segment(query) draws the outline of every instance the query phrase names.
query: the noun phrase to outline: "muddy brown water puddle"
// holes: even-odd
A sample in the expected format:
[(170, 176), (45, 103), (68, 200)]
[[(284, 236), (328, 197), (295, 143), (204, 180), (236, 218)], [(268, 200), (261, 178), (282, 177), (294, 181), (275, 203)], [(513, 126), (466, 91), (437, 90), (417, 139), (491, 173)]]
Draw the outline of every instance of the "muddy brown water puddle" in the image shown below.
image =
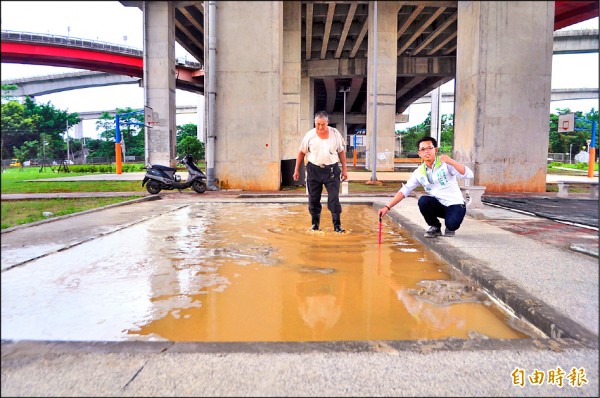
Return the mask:
[(225, 342), (399, 340), (457, 338), (519, 339), (533, 337), (538, 330), (518, 319), (468, 280), (464, 280), (447, 264), (387, 217), (383, 219), (382, 243), (378, 244), (378, 223), (376, 211), (369, 205), (343, 205), (342, 224), (347, 233), (334, 234), (328, 209), (323, 210), (321, 232), (310, 231), (307, 204), (194, 204), (193, 205), (2, 273), (2, 339), (93, 341), (161, 340), (197, 342)]

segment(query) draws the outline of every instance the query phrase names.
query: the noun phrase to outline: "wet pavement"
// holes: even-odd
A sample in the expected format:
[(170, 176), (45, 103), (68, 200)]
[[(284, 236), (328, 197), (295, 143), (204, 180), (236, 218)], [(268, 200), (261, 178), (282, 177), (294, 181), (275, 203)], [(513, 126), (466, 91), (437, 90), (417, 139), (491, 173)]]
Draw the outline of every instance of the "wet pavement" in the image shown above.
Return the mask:
[[(381, 224), (386, 233), (378, 244), (376, 214), (372, 204), (348, 204), (345, 211), (352, 216), (344, 234), (334, 233), (332, 223), (323, 223), (319, 231), (311, 231), (306, 224), (306, 205), (299, 203), (246, 203), (242, 206), (223, 204), (192, 204), (71, 248), (13, 268), (3, 274), (3, 338), (37, 340), (217, 342), (289, 342), (373, 340), (406, 340), (483, 337), (498, 339), (539, 337), (535, 330), (499, 306), (473, 283), (461, 280), (449, 266), (388, 218)], [(105, 247), (123, 247), (127, 255), (116, 255)], [(20, 248), (15, 255), (34, 249)], [(35, 286), (36, 295), (29, 294), (30, 286)], [(8, 259), (12, 253), (10, 249), (4, 255)]]
[(491, 195), (489, 194), (482, 197), (482, 201), (488, 204), (495, 205), (528, 213), (539, 217), (576, 224), (598, 228), (598, 200), (586, 198), (577, 198), (572, 193), (570, 198), (551, 197), (547, 195), (540, 197), (531, 195), (509, 196)]
[[(410, 196), (389, 213), (390, 222), (395, 222), (447, 262), (482, 286), (521, 317), (535, 324), (549, 338), (512, 340), (492, 339), (451, 339), (412, 341), (388, 340), (310, 343), (209, 343), (62, 341), (2, 341), (2, 396), (190, 396), (425, 396), (598, 396), (598, 230), (485, 204), (482, 209), (472, 209), (454, 238), (423, 238), (425, 227), (414, 197)], [(306, 203), (306, 196), (209, 191), (204, 194), (171, 192), (101, 209), (2, 232), (2, 274), (15, 269), (35, 271), (33, 260), (60, 253), (67, 254), (82, 243), (114, 234), (194, 203), (225, 203), (242, 206), (246, 203)], [(367, 203), (378, 209), (393, 195), (351, 195), (342, 196), (342, 204)], [(350, 212), (342, 214), (343, 226), (350, 226)], [(526, 377), (540, 371), (547, 377), (542, 380)], [(562, 371), (565, 376), (561, 387), (554, 377)], [(583, 251), (572, 245), (583, 245)]]

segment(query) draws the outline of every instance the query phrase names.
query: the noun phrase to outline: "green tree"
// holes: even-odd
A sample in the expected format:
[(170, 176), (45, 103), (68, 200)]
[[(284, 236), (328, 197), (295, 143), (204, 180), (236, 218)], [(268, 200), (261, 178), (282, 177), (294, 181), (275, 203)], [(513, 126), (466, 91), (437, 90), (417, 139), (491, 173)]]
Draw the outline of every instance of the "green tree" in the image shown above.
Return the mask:
[[(143, 127), (144, 117), (143, 113), (131, 108), (117, 108), (116, 113), (120, 115), (120, 122), (119, 126), (121, 135), (125, 143), (126, 155), (135, 156), (144, 156), (145, 148), (144, 129)], [(88, 157), (115, 157), (116, 121), (116, 117), (104, 112), (96, 122), (96, 131), (99, 131), (99, 139), (90, 139), (85, 142), (89, 152)]]
[(122, 114), (131, 114), (125, 117), (122, 117), (120, 121), (120, 131), (125, 143), (126, 150), (126, 154), (130, 156), (144, 156), (145, 150), (144, 121), (144, 116), (143, 112), (137, 112), (128, 107)]
[(18, 86), (13, 84), (9, 85), (10, 84), (1, 84), (2, 98), (5, 99), (9, 100), (13, 100), (17, 99), (13, 96), (13, 91), (17, 90)]
[(18, 159), (22, 165), (26, 160), (39, 157), (38, 156), (39, 142), (36, 140), (32, 141), (27, 141), (21, 146), (17, 148), (14, 148), (14, 157)]
[(27, 114), (25, 106), (16, 100), (2, 101), (1, 108), (1, 154), (2, 158), (10, 158), (14, 156), (13, 147), (19, 146), (28, 139), (34, 139), (36, 135), (35, 130), (37, 116)]
[(439, 145), (440, 149), (440, 152), (447, 154), (452, 155), (454, 144), (454, 128), (453, 115), (449, 114), (450, 115), (445, 114), (441, 116), (441, 124), (440, 141)]
[(197, 124), (188, 123), (183, 125), (177, 126), (177, 153), (180, 157), (190, 153), (195, 161), (204, 160), (205, 158), (205, 148), (204, 143), (198, 140), (197, 135)]
[(203, 160), (205, 157), (204, 144), (195, 137), (187, 136), (177, 145), (177, 153), (180, 158), (188, 154), (192, 155), (195, 161)]
[[(429, 113), (426, 119), (420, 124), (409, 128), (405, 130), (400, 130), (396, 132), (401, 138), (401, 150), (404, 156), (417, 153), (417, 141), (424, 136), (430, 136), (431, 128), (431, 113)], [(445, 114), (441, 116), (441, 135), (439, 144), (440, 152), (451, 154), (453, 149), (454, 138), (453, 123), (453, 115)]]
[(189, 124), (185, 124), (177, 126), (177, 142), (179, 142), (185, 138), (186, 137), (192, 137), (197, 138), (197, 125), (192, 123), (187, 123)]
[(40, 138), (37, 155), (38, 153), (38, 159), (40, 159), (40, 164), (44, 165), (48, 163), (48, 158), (52, 156), (47, 155), (49, 154), (48, 146), (52, 143), (50, 135), (45, 133), (40, 133)]
[(47, 148), (49, 157), (66, 157), (66, 143), (63, 137), (68, 124), (73, 125), (79, 123), (80, 119), (77, 113), (69, 113), (56, 108), (50, 103), (38, 105), (33, 98), (27, 97), (21, 102), (15, 99), (2, 98), (2, 157), (15, 157), (15, 149), (22, 147), (26, 141), (40, 141), (40, 133), (49, 134), (48, 142), (52, 143)]
[(26, 110), (26, 114), (37, 117), (35, 129), (38, 136), (25, 140), (23, 140), (19, 143), (21, 146), (22, 142), (34, 139), (39, 139), (39, 134), (44, 133), (49, 135), (49, 144), (46, 149), (46, 157), (56, 157), (66, 159), (66, 136), (67, 126), (72, 126), (78, 124), (81, 120), (77, 113), (70, 113), (56, 108), (49, 102), (45, 104), (38, 104), (35, 100), (30, 97), (26, 97), (24, 103)]

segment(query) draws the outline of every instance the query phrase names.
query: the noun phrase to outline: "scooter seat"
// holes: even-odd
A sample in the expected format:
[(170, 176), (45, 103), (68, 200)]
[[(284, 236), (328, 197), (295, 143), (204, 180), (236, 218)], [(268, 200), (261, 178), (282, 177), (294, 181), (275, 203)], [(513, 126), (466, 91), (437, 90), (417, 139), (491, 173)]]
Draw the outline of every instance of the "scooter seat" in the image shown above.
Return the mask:
[(164, 171), (177, 171), (177, 169), (172, 167), (160, 165), (152, 165), (152, 169), (153, 168)]

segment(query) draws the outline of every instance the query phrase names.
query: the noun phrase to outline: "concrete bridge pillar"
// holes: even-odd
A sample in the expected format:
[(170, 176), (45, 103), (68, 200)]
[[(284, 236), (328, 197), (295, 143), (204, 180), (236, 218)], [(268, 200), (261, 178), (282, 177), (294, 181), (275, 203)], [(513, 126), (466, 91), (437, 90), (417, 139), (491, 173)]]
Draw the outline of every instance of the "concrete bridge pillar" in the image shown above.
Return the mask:
[(302, 2), (283, 2), (283, 76), (282, 83), (283, 109), (281, 124), (281, 139), (282, 159), (296, 159), (298, 151), (299, 144), (305, 132), (301, 127), (301, 51), (301, 16)]
[[(216, 86), (215, 123), (215, 174), (221, 188), (252, 190), (279, 190), (281, 180), (281, 141), (283, 113), (282, 87), (283, 61), (283, 28), (284, 2), (217, 2)], [(287, 102), (286, 108), (292, 108), (291, 103), (295, 94), (291, 94), (292, 100)], [(256, 48), (260, 42), (260, 53), (248, 50)], [(291, 83), (293, 90), (298, 90), (298, 82)], [(293, 59), (289, 66), (292, 71), (295, 66)], [(289, 120), (298, 116), (290, 116)]]
[(548, 116), (550, 108), (554, 13), (554, 2), (514, 1), (459, 1), (458, 6), (458, 36), (455, 104), (454, 155), (457, 160), (471, 166), (475, 174), (474, 185), (486, 186), (486, 192), (544, 192), (546, 184), (546, 171), (548, 140)]
[[(302, 135), (314, 127), (314, 114), (316, 113), (314, 101), (314, 81), (309, 76), (301, 76), (301, 99), (300, 128)], [(296, 154), (299, 147), (300, 141), (298, 141), (296, 147)]]
[(368, 98), (366, 132), (366, 146), (369, 153), (369, 163), (372, 158), (373, 120), (373, 75), (376, 67), (377, 73), (377, 122), (376, 153), (381, 154), (387, 153), (392, 155), (377, 157), (376, 170), (387, 171), (394, 171), (395, 122), (397, 66), (397, 17), (400, 4), (396, 1), (378, 2), (377, 37), (377, 65), (373, 64), (374, 48), (374, 2), (369, 3), (368, 52), (368, 75), (367, 94)]
[(176, 103), (175, 99), (176, 85), (175, 52), (174, 46), (175, 38), (175, 15), (173, 2), (165, 1), (146, 1), (144, 8), (144, 63), (144, 88), (145, 104), (153, 109), (153, 123), (152, 128), (146, 128), (146, 163), (175, 166), (176, 148)]

